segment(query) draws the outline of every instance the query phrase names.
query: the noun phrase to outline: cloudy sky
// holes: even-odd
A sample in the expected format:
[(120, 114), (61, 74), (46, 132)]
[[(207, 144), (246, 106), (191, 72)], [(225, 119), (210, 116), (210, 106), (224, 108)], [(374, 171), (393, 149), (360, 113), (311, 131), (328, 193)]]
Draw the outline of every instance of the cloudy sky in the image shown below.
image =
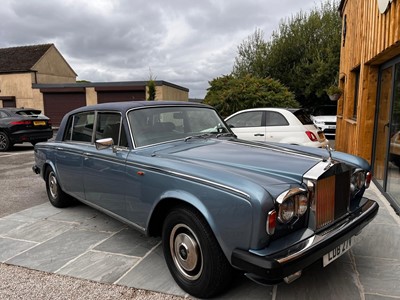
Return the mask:
[(150, 71), (157, 80), (164, 80), (190, 89), (189, 98), (203, 98), (207, 92), (208, 82), (214, 78), (231, 72), (238, 46), (259, 28), (264, 32), (266, 41), (270, 39), (271, 33), (278, 28), (279, 22), (301, 11), (307, 12), (316, 7), (320, 7), (321, 0), (151, 0), (1, 0), (0, 19), (0, 48), (47, 43), (54, 43), (58, 49), (78, 75), (78, 79), (83, 79), (95, 82), (149, 80)]

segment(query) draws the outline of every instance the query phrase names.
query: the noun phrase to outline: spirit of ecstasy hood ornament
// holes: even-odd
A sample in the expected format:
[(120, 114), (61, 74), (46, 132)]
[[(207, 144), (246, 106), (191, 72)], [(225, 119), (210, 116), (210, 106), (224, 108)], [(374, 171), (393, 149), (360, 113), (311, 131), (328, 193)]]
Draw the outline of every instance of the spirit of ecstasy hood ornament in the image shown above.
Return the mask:
[(325, 148), (328, 152), (328, 156), (329, 155), (327, 159), (325, 159), (323, 160), (328, 162), (328, 164), (325, 169), (328, 169), (332, 164), (333, 166), (332, 159), (332, 153), (333, 149), (328, 145), (326, 145)]

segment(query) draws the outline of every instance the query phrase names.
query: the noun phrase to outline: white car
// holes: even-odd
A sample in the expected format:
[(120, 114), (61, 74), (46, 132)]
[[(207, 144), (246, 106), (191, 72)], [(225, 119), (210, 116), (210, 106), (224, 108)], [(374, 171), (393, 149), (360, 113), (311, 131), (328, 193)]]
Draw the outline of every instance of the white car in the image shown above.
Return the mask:
[(325, 137), (324, 133), (315, 126), (309, 116), (303, 109), (264, 108), (257, 108), (238, 111), (225, 119), (226, 123), (230, 126), (231, 130), (236, 134), (238, 138), (251, 141), (264, 141), (293, 144), (315, 147), (325, 147), (329, 142)]
[(323, 106), (318, 106), (313, 110), (311, 114), (311, 118), (315, 125), (324, 132), (325, 136), (329, 139), (335, 140), (336, 127), (336, 123), (337, 119), (336, 115), (337, 113), (337, 109), (336, 105), (321, 105)]

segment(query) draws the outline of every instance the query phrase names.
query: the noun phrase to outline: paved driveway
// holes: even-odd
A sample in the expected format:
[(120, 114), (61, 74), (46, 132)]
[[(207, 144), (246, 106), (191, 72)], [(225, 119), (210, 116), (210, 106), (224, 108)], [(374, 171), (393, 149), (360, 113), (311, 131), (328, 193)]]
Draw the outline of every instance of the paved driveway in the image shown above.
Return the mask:
[[(44, 182), (30, 170), (33, 163), (33, 149), (28, 147), (0, 154), (1, 211), (0, 216), (0, 262), (60, 274), (102, 282), (113, 283), (183, 296), (187, 296), (175, 283), (169, 273), (163, 258), (159, 239), (146, 237), (115, 220), (82, 204), (64, 209), (53, 208), (47, 201)], [(378, 216), (367, 228), (350, 251), (324, 269), (319, 262), (306, 269), (301, 278), (289, 285), (284, 284), (277, 286), (260, 286), (241, 276), (237, 276), (230, 290), (219, 298), (224, 299), (390, 299), (400, 299), (400, 222), (378, 190), (374, 186), (366, 193), (370, 198), (377, 199), (381, 207)]]

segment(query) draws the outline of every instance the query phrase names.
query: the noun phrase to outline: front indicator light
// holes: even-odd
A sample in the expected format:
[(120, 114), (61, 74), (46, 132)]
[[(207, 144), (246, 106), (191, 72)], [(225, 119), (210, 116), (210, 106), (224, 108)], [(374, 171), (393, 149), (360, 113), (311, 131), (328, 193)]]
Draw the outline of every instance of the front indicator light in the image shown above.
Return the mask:
[(372, 180), (372, 174), (371, 172), (367, 172), (366, 176), (365, 187), (365, 188), (369, 188), (370, 184)]
[(276, 226), (277, 214), (275, 210), (273, 210), (268, 213), (266, 225), (266, 230), (269, 235), (273, 235), (275, 231)]

